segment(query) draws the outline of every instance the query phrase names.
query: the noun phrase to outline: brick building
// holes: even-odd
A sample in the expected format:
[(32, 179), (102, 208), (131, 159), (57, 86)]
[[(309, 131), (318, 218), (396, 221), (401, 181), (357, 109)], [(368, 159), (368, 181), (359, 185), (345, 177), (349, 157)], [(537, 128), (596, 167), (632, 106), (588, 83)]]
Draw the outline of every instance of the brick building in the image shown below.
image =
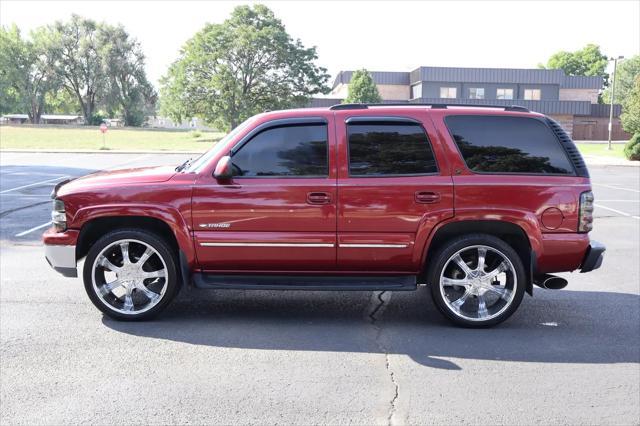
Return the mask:
[[(527, 69), (426, 67), (420, 67), (410, 72), (370, 72), (385, 103), (442, 103), (510, 105), (519, 105), (550, 116), (560, 123), (575, 139), (600, 140), (606, 139), (608, 135), (609, 106), (597, 103), (599, 93), (603, 85), (603, 79), (599, 77), (568, 76), (561, 70)], [(312, 100), (311, 106), (329, 106), (340, 102), (348, 95), (348, 86), (354, 71), (341, 71), (334, 81), (329, 98), (317, 98)], [(622, 130), (619, 118), (621, 110), (620, 105), (614, 105), (613, 138), (621, 140), (631, 137)]]

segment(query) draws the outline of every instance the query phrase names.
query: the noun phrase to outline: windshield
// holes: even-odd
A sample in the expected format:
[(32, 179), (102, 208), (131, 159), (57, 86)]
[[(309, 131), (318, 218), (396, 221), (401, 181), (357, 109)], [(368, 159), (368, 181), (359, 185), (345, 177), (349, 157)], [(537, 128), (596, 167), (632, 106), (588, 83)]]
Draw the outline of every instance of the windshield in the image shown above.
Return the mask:
[(251, 123), (255, 117), (255, 116), (246, 120), (227, 134), (210, 149), (188, 165), (185, 172), (198, 172), (209, 163), (211, 159), (217, 155), (227, 144), (231, 140)]

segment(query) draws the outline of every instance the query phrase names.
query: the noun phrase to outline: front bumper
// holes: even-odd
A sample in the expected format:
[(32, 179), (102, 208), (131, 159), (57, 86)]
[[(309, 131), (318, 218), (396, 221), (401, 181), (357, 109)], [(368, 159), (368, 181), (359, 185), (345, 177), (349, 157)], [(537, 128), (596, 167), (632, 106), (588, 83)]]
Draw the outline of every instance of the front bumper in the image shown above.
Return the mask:
[(601, 266), (606, 248), (603, 244), (592, 240), (586, 253), (580, 269), (581, 273), (589, 272), (593, 270), (597, 269)]
[(45, 245), (45, 257), (47, 261), (52, 268), (66, 277), (77, 277), (76, 254), (76, 247), (72, 245)]
[(68, 230), (64, 232), (57, 232), (53, 227), (44, 233), (43, 237), (43, 241), (45, 248), (45, 257), (50, 266), (58, 272), (67, 277), (77, 277), (76, 248), (76, 244), (78, 236), (78, 232), (74, 230)]

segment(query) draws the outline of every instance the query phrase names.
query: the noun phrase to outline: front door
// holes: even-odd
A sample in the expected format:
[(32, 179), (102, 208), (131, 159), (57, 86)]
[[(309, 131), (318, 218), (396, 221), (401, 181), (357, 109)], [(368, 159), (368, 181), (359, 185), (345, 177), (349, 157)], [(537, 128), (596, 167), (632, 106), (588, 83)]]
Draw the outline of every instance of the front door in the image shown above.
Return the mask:
[(431, 143), (436, 136), (431, 123), (424, 111), (417, 110), (410, 116), (404, 117), (375, 115), (350, 117), (348, 111), (336, 115), (336, 132), (339, 140), (338, 209), (338, 245), (337, 256), (338, 268), (345, 271), (416, 272), (421, 268), (423, 249), (426, 236), (437, 223), (453, 215), (453, 186), (451, 177), (444, 161), (441, 146)]
[(229, 272), (256, 271), (284, 272), (289, 271), (328, 271), (336, 268), (336, 189), (335, 148), (333, 132), (328, 131), (333, 122), (332, 116), (275, 120), (259, 126), (247, 135), (231, 152), (234, 175), (231, 182), (219, 183), (211, 176), (202, 176), (193, 192), (193, 225), (198, 262), (204, 270)]

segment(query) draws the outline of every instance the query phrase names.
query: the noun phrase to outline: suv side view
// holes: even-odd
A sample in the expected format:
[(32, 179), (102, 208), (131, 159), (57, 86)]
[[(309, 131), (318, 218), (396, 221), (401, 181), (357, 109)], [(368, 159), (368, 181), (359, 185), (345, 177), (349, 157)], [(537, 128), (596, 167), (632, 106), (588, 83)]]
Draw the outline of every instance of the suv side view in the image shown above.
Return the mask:
[(579, 269), (586, 273), (601, 266), (605, 247), (589, 239), (593, 216), (593, 199), (588, 171), (574, 144), (558, 124), (543, 115), (518, 107), (430, 105), (375, 105), (345, 104), (327, 108), (275, 111), (251, 117), (195, 161), (178, 166), (99, 172), (57, 185), (53, 193), (53, 227), (44, 234), (46, 257), (52, 268), (66, 276), (77, 276), (77, 262), (84, 257), (83, 278), (88, 297), (105, 315), (122, 320), (149, 319), (167, 306), (183, 284), (206, 289), (283, 289), (404, 291), (428, 284), (437, 308), (455, 324), (471, 327), (491, 326), (510, 317), (533, 286), (562, 289), (568, 282), (552, 273)]

